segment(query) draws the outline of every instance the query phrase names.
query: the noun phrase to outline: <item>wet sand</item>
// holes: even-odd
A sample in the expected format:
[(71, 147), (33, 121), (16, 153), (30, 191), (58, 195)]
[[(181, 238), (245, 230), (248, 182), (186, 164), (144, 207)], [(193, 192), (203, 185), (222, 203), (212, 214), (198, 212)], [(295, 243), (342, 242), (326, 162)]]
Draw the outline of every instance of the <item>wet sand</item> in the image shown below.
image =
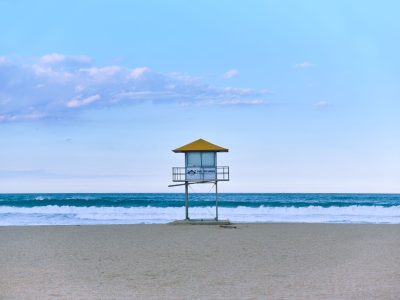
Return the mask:
[(221, 228), (217, 226), (166, 225), (39, 226), (23, 227), (0, 227), (0, 299), (400, 299), (400, 225), (301, 224), (241, 224), (234, 228)]

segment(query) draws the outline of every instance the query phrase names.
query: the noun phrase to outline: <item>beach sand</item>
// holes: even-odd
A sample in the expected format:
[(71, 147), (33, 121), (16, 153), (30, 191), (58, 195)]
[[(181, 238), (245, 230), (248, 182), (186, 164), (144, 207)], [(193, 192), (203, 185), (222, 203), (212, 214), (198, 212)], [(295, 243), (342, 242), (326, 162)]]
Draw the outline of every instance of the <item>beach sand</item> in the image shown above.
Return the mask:
[(400, 225), (301, 224), (239, 224), (236, 229), (213, 226), (171, 225), (121, 225), (0, 227), (0, 299), (400, 299)]

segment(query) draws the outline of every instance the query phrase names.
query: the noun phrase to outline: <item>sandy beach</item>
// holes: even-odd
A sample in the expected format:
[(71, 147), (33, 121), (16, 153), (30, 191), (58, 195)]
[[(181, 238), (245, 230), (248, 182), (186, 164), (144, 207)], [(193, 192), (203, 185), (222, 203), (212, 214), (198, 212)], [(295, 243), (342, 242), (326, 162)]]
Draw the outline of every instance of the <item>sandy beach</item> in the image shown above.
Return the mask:
[(0, 299), (400, 299), (400, 225), (302, 224), (241, 224), (234, 228), (223, 228), (216, 226), (162, 225), (51, 226), (21, 227), (0, 227)]

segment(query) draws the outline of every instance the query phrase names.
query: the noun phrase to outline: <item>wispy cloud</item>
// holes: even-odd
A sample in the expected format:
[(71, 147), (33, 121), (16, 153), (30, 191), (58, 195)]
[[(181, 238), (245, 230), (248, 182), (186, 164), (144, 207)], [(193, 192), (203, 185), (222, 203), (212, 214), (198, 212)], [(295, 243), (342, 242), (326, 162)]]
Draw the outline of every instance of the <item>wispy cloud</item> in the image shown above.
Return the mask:
[(139, 68), (135, 68), (130, 72), (130, 76), (135, 79), (137, 79), (141, 77), (145, 74), (150, 72), (150, 69), (146, 67), (137, 67)]
[(109, 66), (97, 68), (98, 67), (84, 68), (80, 69), (79, 71), (86, 73), (93, 78), (97, 79), (98, 80), (106, 79), (113, 76), (122, 71), (122, 69), (120, 66), (112, 65), (113, 66)]
[(310, 68), (315, 66), (316, 65), (308, 61), (304, 61), (304, 62), (293, 64), (293, 68), (300, 69)]
[(230, 69), (232, 70), (228, 70), (225, 74), (224, 72), (223, 78), (228, 79), (230, 79), (239, 75), (239, 71), (235, 69)]
[(53, 53), (51, 54), (47, 54), (41, 57), (39, 61), (43, 64), (55, 64), (59, 63), (76, 64), (89, 64), (93, 61), (90, 57), (83, 55), (75, 56), (71, 55), (67, 56), (62, 54), (57, 53)]
[(112, 173), (114, 172), (104, 174), (94, 173), (96, 174), (90, 173), (84, 173), (80, 172), (74, 173), (63, 173), (42, 169), (0, 169), (0, 178), (4, 178), (8, 179), (13, 178), (22, 178), (20, 179), (33, 178), (37, 179), (40, 178), (53, 178), (51, 179), (59, 178), (63, 179), (70, 178), (78, 179), (87, 178), (131, 178), (138, 177), (140, 174), (116, 173)]
[(328, 107), (331, 106), (331, 103), (327, 101), (322, 100), (324, 101), (319, 101), (314, 103), (313, 106), (316, 109), (323, 109)]
[[(249, 104), (253, 105), (265, 103), (269, 92), (264, 90), (228, 86), (222, 87), (206, 84), (198, 77), (180, 73), (160, 73), (145, 67), (128, 68), (121, 65), (115, 65), (97, 66), (93, 64), (93, 59), (87, 56), (70, 56), (57, 53), (52, 53), (33, 60), (0, 57), (0, 122), (30, 121), (48, 118), (70, 117), (82, 110), (100, 108), (115, 105), (148, 101), (152, 102), (175, 103), (180, 105), (193, 103), (200, 104)], [(230, 78), (238, 74), (238, 70), (230, 70), (225, 75)]]
[(232, 99), (234, 100), (226, 100), (221, 102), (222, 105), (249, 105), (247, 106), (262, 105), (267, 104), (269, 103), (264, 100), (256, 99), (250, 100), (252, 99), (246, 100)]
[(66, 106), (70, 108), (78, 108), (84, 106), (86, 106), (100, 99), (100, 96), (97, 94), (81, 99), (73, 99), (71, 100), (66, 103)]

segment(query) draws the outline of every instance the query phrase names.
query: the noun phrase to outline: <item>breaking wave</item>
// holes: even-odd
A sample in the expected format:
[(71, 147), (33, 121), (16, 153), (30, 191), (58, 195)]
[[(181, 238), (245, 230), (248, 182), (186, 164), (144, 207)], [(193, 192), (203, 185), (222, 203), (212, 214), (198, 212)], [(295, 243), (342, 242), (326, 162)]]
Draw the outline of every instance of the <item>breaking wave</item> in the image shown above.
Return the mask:
[[(87, 207), (48, 205), (46, 206), (20, 207), (12, 206), (0, 206), (0, 225), (74, 225), (97, 224), (163, 224), (179, 219), (184, 219), (185, 207), (156, 207), (152, 206), (130, 207), (105, 207), (91, 206)], [(262, 222), (314, 223), (361, 223), (384, 224), (400, 224), (400, 205), (392, 206), (365, 206), (361, 205), (339, 206), (333, 206), (327, 207), (314, 205), (301, 207), (290, 206), (272, 207), (262, 205), (258, 207), (239, 206), (235, 207), (220, 207), (219, 212), (220, 219), (228, 219), (233, 222), (249, 222), (253, 223)], [(208, 218), (213, 218), (215, 213), (215, 207), (208, 206), (204, 207), (190, 207), (190, 217), (195, 219)]]

